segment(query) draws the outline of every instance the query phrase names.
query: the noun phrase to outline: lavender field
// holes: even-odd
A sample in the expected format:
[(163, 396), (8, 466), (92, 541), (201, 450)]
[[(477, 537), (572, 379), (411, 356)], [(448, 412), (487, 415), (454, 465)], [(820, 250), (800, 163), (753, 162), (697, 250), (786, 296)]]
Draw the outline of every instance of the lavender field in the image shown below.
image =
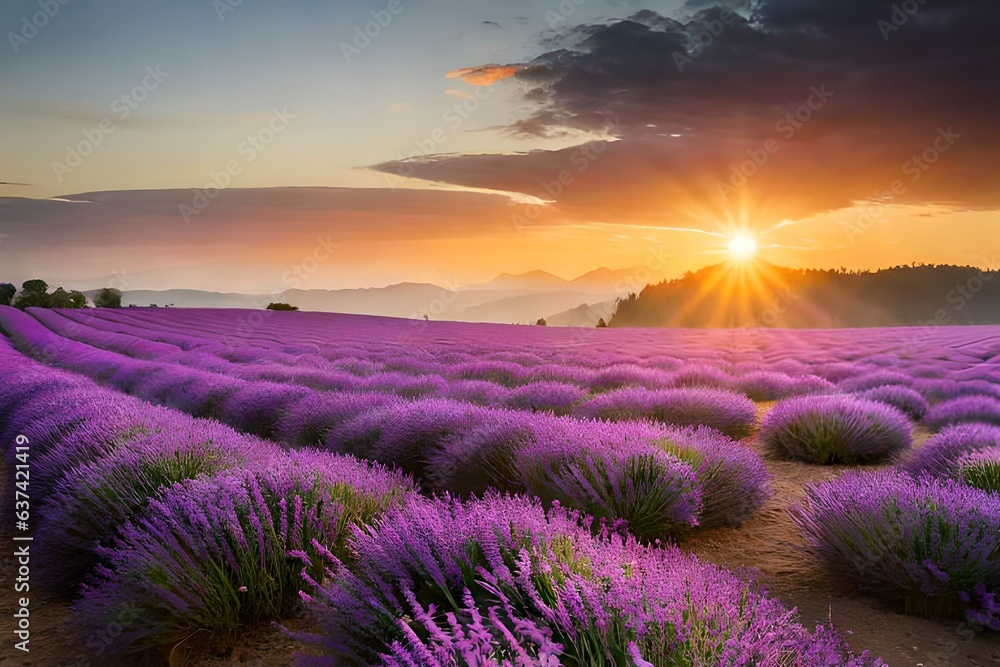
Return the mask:
[(791, 330), (573, 329), (437, 322), (301, 312), (157, 309), (18, 310), (0, 305), (0, 414), (6, 480), (30, 468), (30, 503), (3, 513), (31, 525), (34, 586), (66, 609), (52, 636), (65, 638), (52, 660), (70, 662), (82, 646), (111, 665), (163, 659), (171, 664), (237, 664), (250, 656), (260, 664), (430, 666), (461, 665), (603, 665), (614, 666), (986, 664), (1000, 655), (1000, 327)]

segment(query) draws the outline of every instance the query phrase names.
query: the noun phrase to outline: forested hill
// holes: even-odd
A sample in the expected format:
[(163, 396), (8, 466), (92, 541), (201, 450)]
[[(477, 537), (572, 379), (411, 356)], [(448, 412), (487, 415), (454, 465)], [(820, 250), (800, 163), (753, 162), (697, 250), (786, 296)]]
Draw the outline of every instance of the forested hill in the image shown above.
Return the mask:
[(714, 265), (674, 280), (648, 286), (639, 293), (621, 301), (609, 326), (720, 328), (725, 327), (769, 327), (812, 328), (941, 325), (1000, 324), (1000, 272), (968, 267), (941, 265), (902, 266), (871, 272), (789, 269), (756, 260), (748, 263)]

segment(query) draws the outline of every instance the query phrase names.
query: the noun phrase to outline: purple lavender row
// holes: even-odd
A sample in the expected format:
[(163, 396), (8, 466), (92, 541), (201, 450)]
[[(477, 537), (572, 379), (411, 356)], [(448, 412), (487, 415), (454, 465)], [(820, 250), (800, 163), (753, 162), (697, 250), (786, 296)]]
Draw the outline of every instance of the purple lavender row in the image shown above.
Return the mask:
[[(653, 359), (653, 367), (621, 365), (600, 369), (551, 364), (536, 355), (493, 351), (492, 355), (516, 360), (461, 361), (472, 357), (467, 353), (442, 364), (435, 356), (403, 355), (382, 345), (369, 352), (359, 346), (336, 347), (320, 355), (321, 346), (313, 343), (296, 347), (286, 341), (268, 346), (267, 341), (253, 340), (255, 352), (230, 353), (228, 357), (241, 359), (243, 368), (213, 357), (206, 349), (179, 357), (178, 362), (236, 375), (245, 379), (297, 383), (317, 388), (389, 391), (408, 397), (437, 396), (485, 404), (504, 404), (517, 409), (551, 410), (563, 415), (580, 406), (584, 394), (572, 384), (601, 392), (625, 386), (654, 387), (708, 387), (736, 389), (759, 401), (806, 393), (828, 393), (834, 386), (814, 374), (794, 377), (765, 369), (767, 365), (748, 362), (733, 363), (725, 372), (706, 364), (685, 364), (674, 358)], [(790, 373), (816, 372), (840, 381), (840, 388), (904, 409), (915, 417), (927, 411), (921, 392), (932, 400), (968, 395), (1000, 396), (1000, 387), (983, 378), (997, 379), (989, 368), (970, 377), (970, 367), (956, 366), (964, 379), (960, 381), (939, 377), (946, 363), (912, 365), (912, 376), (885, 368), (901, 361), (890, 355), (872, 355), (862, 364), (833, 363), (809, 365), (785, 359), (774, 366)], [(995, 418), (996, 407), (991, 404), (984, 408), (993, 412), (950, 415), (946, 409), (943, 422)], [(154, 314), (142, 314), (160, 326), (167, 324)], [(515, 391), (510, 388), (526, 382), (531, 384)], [(226, 314), (209, 318), (224, 322)], [(558, 389), (559, 396), (549, 396)]]
[[(738, 525), (760, 507), (769, 495), (767, 476), (758, 455), (708, 430), (685, 432), (637, 423), (620, 425), (485, 408), (441, 399), (405, 401), (376, 394), (315, 393), (303, 387), (261, 382), (254, 383), (169, 364), (132, 359), (60, 338), (17, 310), (0, 308), (0, 321), (26, 348), (73, 369), (102, 378), (114, 386), (198, 416), (212, 416), (247, 432), (361, 457), (398, 467), (422, 480), (425, 490), (480, 494), (492, 487), (530, 493), (626, 525), (645, 540), (675, 535), (695, 526)], [(744, 424), (752, 424), (756, 411), (747, 399), (718, 392), (703, 395), (697, 390), (681, 390), (672, 400), (683, 406), (687, 391), (700, 407), (677, 410), (669, 420), (693, 426), (712, 413), (713, 402), (735, 401)], [(497, 470), (512, 467), (515, 456), (524, 460), (516, 480), (489, 474), (490, 467), (465, 466), (456, 476), (452, 462), (468, 459), (471, 446), (480, 457), (492, 459)], [(485, 425), (507, 422), (528, 435), (519, 437), (515, 448), (507, 435), (483, 437)], [(709, 452), (692, 463), (691, 452)]]
[[(55, 592), (78, 597), (74, 623), (84, 639), (107, 636), (103, 631), (115, 622), (126, 628), (106, 649), (117, 652), (174, 642), (199, 629), (228, 634), (247, 624), (279, 617), (292, 606), (302, 585), (299, 564), (285, 555), (291, 550), (318, 556), (321, 548), (344, 556), (348, 526), (375, 520), (385, 510), (414, 498), (415, 488), (408, 478), (374, 464), (318, 451), (286, 452), (275, 444), (246, 436), (216, 422), (196, 419), (101, 388), (84, 378), (39, 364), (16, 352), (3, 338), (0, 347), (0, 439), (13, 443), (15, 434), (25, 435), (31, 444), (33, 506), (38, 508), (35, 555), (38, 577)], [(14, 453), (9, 447), (3, 454), (10, 459)]]
[[(305, 599), (319, 626), (318, 633), (292, 633), (312, 646), (312, 652), (302, 657), (302, 665), (383, 665), (387, 667), (466, 665), (698, 665), (839, 665), (856, 667), (885, 664), (867, 654), (854, 656), (833, 629), (820, 626), (813, 633), (799, 624), (796, 616), (754, 582), (701, 562), (674, 547), (652, 548), (602, 529), (595, 537), (591, 523), (557, 508), (545, 514), (540, 504), (492, 494), (483, 500), (462, 504), (446, 499), (417, 503), (389, 514), (376, 527), (354, 530), (351, 543), (358, 560), (346, 569), (336, 557), (328, 557), (327, 582)], [(316, 567), (315, 561), (303, 559), (307, 566)]]

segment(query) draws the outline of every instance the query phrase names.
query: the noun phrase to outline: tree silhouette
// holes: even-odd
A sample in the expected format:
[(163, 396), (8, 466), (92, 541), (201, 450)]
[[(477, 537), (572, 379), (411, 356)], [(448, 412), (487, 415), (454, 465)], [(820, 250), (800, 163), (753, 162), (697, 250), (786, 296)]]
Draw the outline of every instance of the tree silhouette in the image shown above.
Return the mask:
[(31, 307), (50, 307), (50, 297), (47, 293), (48, 286), (46, 282), (39, 279), (25, 281), (22, 285), (22, 289), (20, 294), (16, 298), (13, 303), (14, 306), (22, 310)]
[(94, 300), (94, 305), (98, 308), (121, 308), (123, 293), (119, 290), (115, 288), (103, 288), (96, 293)]

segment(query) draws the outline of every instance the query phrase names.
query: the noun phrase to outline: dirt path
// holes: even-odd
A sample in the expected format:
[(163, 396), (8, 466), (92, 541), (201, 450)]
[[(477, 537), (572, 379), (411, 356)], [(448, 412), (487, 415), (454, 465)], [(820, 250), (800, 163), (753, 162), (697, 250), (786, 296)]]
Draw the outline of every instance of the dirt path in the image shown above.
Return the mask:
[[(729, 567), (752, 567), (759, 570), (767, 588), (787, 605), (798, 607), (805, 626), (832, 622), (856, 651), (867, 650), (883, 658), (890, 667), (962, 667), (1000, 664), (1000, 638), (974, 635), (966, 625), (957, 621), (932, 621), (902, 614), (882, 604), (875, 598), (855, 593), (849, 583), (830, 578), (803, 553), (804, 543), (797, 528), (787, 514), (786, 508), (802, 501), (805, 484), (835, 479), (849, 468), (845, 466), (819, 466), (802, 463), (764, 459), (771, 473), (774, 496), (760, 512), (738, 529), (720, 528), (697, 533), (680, 545), (706, 561)], [(919, 426), (915, 433), (914, 446), (920, 446), (930, 434)], [(750, 446), (760, 450), (759, 443), (751, 439)]]

